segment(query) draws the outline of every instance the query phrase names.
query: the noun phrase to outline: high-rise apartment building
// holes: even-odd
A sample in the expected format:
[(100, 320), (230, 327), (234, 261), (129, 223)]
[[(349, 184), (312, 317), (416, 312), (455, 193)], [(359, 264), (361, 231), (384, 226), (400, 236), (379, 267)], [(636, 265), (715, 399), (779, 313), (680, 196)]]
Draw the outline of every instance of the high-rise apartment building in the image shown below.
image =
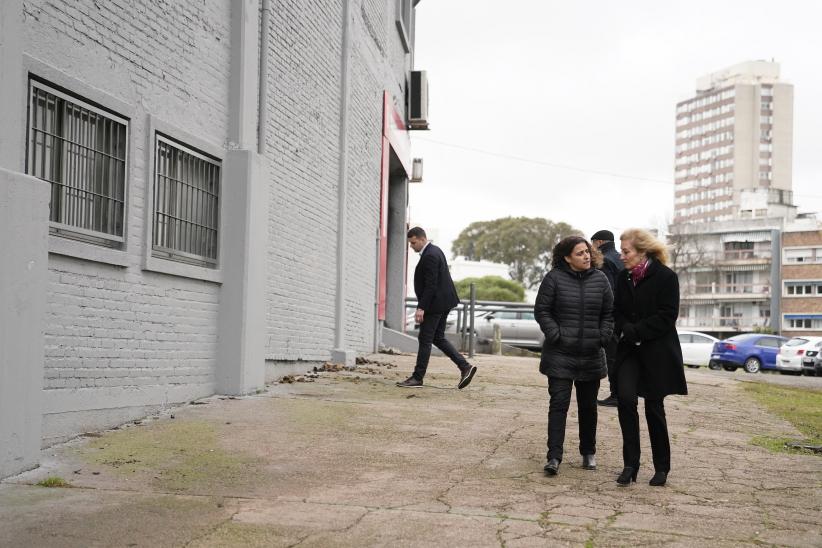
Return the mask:
[(773, 62), (751, 61), (733, 66), (698, 79), (696, 96), (676, 104), (676, 139), (674, 224), (704, 221), (723, 221), (741, 218), (790, 217), (796, 210), (791, 206), (792, 171), (793, 85), (779, 81), (779, 65)]

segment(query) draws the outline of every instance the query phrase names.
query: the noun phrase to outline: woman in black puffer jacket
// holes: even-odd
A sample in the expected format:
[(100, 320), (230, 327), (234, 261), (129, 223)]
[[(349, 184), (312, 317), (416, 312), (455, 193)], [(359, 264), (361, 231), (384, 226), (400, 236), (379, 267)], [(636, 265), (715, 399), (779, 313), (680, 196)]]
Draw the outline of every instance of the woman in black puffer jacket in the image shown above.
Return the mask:
[(596, 399), (601, 378), (606, 377), (607, 371), (604, 349), (613, 332), (612, 306), (613, 296), (608, 280), (602, 272), (592, 267), (592, 246), (582, 237), (572, 236), (561, 240), (553, 249), (552, 269), (543, 279), (538, 292), (534, 310), (535, 318), (545, 336), (539, 371), (548, 377), (549, 402), (547, 463), (543, 470), (549, 475), (556, 475), (562, 458), (567, 412), (570, 404), (572, 385), (576, 386), (579, 421), (580, 451), (585, 469), (595, 469), (597, 410)]

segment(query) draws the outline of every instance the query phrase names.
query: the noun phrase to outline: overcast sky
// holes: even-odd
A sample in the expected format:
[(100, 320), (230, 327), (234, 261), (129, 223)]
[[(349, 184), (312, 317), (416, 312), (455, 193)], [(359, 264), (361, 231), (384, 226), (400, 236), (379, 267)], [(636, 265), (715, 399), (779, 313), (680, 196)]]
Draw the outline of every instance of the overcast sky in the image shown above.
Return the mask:
[(597, 0), (585, 2), (542, 0), (422, 0), (417, 8), (415, 68), (429, 72), (431, 131), (412, 131), (413, 156), (424, 158), (424, 183), (410, 185), (411, 222), (428, 229), (450, 256), (451, 241), (471, 222), (509, 216), (538, 216), (569, 223), (589, 235), (603, 227), (618, 233), (629, 226), (662, 227), (672, 217), (675, 103), (694, 95), (696, 78), (736, 63), (756, 59), (776, 60), (781, 66), (781, 79), (795, 85), (793, 189), (801, 211), (822, 211), (822, 3), (814, 1), (698, 0), (683, 2)]

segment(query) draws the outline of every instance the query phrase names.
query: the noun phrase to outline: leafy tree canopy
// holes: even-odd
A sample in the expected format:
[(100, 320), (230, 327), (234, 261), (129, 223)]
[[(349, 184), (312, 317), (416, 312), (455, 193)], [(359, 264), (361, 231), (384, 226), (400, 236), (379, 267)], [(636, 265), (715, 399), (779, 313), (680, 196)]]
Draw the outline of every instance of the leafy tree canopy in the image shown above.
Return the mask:
[(486, 260), (508, 265), (511, 278), (521, 283), (524, 287), (531, 288), (538, 286), (547, 271), (550, 270), (551, 252), (555, 244), (565, 237), (572, 235), (582, 235), (582, 232), (563, 222), (556, 223), (544, 218), (508, 217), (489, 221), (480, 221), (472, 223), (462, 231), (451, 247), (454, 256), (462, 256), (469, 260)]
[(455, 284), (460, 299), (467, 301), (470, 297), (470, 287), (471, 283), (476, 283), (476, 300), (493, 301), (516, 302), (523, 302), (525, 297), (524, 289), (521, 284), (511, 280), (507, 280), (498, 276), (486, 276), (480, 278), (472, 277), (457, 281)]

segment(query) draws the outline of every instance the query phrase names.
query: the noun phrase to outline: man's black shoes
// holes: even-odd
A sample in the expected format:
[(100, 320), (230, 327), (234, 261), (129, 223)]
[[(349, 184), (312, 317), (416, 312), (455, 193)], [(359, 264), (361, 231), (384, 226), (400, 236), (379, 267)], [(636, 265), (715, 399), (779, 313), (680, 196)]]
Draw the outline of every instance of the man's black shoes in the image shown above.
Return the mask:
[(560, 464), (559, 460), (555, 458), (552, 458), (548, 460), (543, 469), (545, 474), (551, 476), (557, 475)]
[(610, 395), (606, 398), (601, 400), (597, 400), (597, 404), (601, 406), (614, 407), (618, 407), (618, 401), (616, 395)]
[(462, 389), (468, 386), (471, 382), (477, 370), (477, 366), (470, 365), (461, 371), (461, 376), (460, 380), (458, 384), (458, 389)]
[(404, 381), (398, 382), (395, 384), (399, 387), (408, 388), (419, 388), (423, 387), (423, 382), (420, 380), (412, 376)]

